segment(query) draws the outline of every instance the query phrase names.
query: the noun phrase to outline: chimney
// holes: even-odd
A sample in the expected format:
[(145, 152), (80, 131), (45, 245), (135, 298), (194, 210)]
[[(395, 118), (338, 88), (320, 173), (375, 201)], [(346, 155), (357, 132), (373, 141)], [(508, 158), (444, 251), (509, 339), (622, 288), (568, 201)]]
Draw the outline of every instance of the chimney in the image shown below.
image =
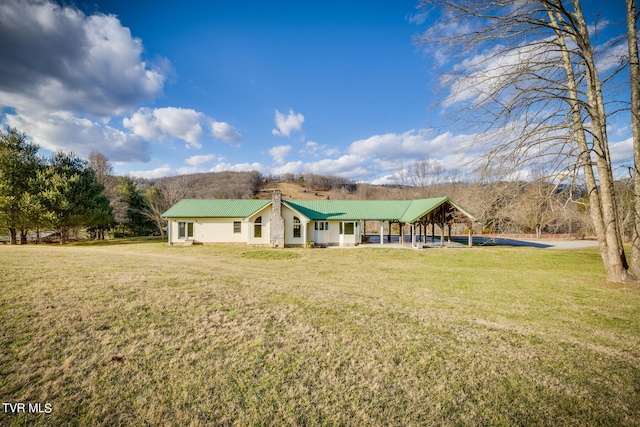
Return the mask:
[(284, 220), (281, 213), (282, 207), (282, 198), (280, 190), (274, 190), (272, 198), (272, 216), (270, 222), (270, 246), (274, 248), (281, 248), (285, 246), (284, 237), (285, 231)]
[(273, 216), (276, 216), (281, 217), (281, 210), (282, 198), (280, 190), (274, 190), (272, 197), (272, 212)]

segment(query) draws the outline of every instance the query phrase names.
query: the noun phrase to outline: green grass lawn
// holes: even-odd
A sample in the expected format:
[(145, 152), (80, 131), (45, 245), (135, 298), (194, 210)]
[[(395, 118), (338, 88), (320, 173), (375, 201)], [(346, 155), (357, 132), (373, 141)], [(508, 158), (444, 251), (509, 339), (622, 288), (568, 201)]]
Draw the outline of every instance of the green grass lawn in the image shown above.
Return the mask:
[(86, 244), (63, 246), (0, 246), (0, 322), (0, 396), (2, 402), (51, 403), (51, 414), (0, 414), (0, 425), (445, 425), (640, 425), (640, 287), (607, 283), (597, 249), (569, 251), (516, 248), (430, 249), (420, 251), (381, 248), (285, 250), (224, 246), (168, 247), (157, 241), (128, 241), (124, 244)]

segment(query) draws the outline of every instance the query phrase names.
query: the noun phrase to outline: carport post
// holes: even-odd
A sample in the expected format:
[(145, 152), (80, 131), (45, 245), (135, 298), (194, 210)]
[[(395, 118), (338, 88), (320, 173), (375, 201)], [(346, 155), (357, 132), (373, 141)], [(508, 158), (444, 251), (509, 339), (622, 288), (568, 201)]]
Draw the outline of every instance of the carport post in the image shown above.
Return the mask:
[(412, 248), (415, 248), (416, 246), (416, 240), (415, 225), (413, 224), (410, 225), (411, 235), (411, 242)]

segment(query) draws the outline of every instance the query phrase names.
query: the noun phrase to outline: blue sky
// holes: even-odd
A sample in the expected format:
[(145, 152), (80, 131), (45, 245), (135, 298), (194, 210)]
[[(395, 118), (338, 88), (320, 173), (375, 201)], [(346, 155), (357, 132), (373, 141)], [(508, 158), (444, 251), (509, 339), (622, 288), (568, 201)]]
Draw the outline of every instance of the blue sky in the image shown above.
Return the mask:
[[(401, 167), (419, 159), (431, 159), (458, 166), (466, 159), (458, 149), (472, 137), (459, 130), (439, 127), (445, 122), (442, 111), (434, 108), (436, 79), (431, 58), (413, 44), (412, 39), (430, 23), (420, 20), (415, 1), (198, 1), (168, 2), (97, 0), (64, 6), (55, 3), (11, 0), (0, 5), (0, 54), (9, 60), (0, 66), (0, 109), (2, 123), (26, 132), (47, 153), (58, 148), (84, 156), (96, 149), (110, 158), (117, 174), (152, 177), (207, 171), (258, 170), (266, 175), (309, 172), (342, 176), (358, 181), (387, 183)], [(629, 156), (630, 132), (622, 126), (612, 130), (613, 154), (624, 160)]]

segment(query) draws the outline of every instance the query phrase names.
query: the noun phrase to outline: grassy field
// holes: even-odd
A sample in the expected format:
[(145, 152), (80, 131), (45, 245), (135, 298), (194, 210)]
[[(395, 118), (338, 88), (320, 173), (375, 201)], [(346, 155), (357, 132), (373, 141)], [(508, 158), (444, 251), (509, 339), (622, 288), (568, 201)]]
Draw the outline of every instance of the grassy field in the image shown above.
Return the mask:
[(50, 403), (51, 414), (0, 414), (0, 425), (431, 425), (621, 425), (640, 425), (640, 287), (607, 283), (597, 250), (566, 251), (519, 248), (428, 249), (423, 251), (375, 248), (349, 249), (275, 250), (227, 246), (168, 247), (159, 242), (122, 242), (118, 244), (0, 247), (0, 322), (0, 396), (3, 402)]

